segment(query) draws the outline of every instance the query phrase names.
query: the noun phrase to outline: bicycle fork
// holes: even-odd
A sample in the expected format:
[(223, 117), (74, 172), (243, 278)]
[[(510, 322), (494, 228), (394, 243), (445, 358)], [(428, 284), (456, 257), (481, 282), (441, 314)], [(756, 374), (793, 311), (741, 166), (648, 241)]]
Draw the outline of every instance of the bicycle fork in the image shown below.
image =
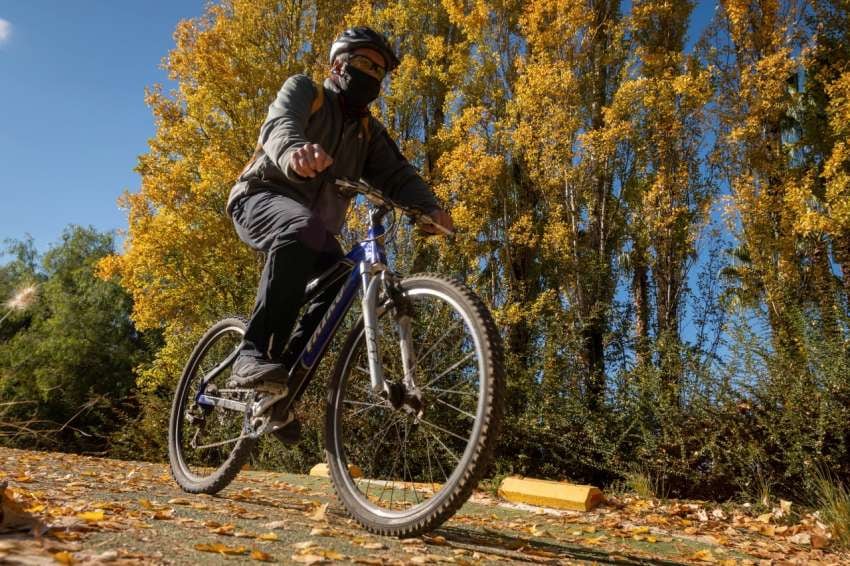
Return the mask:
[[(416, 357), (412, 339), (411, 318), (406, 298), (388, 277), (392, 277), (385, 268), (381, 268), (378, 275), (363, 269), (363, 289), (362, 309), (364, 324), (364, 331), (372, 392), (388, 400), (394, 409), (403, 409), (420, 417), (423, 409), (422, 394), (415, 382)], [(385, 380), (380, 351), (380, 332), (378, 321), (384, 307), (378, 305), (378, 298), (381, 287), (387, 291), (396, 308), (396, 319), (403, 372), (401, 383), (390, 383)]]

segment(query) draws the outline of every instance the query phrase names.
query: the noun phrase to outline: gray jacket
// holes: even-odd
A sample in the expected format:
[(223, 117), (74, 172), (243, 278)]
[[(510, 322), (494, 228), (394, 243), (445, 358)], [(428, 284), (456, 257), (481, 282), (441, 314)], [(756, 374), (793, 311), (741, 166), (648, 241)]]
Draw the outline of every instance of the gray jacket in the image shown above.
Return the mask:
[[(341, 197), (333, 185), (318, 178), (304, 178), (295, 173), (290, 166), (290, 159), (293, 152), (307, 143), (318, 143), (333, 158), (328, 177), (363, 178), (395, 202), (427, 213), (439, 208), (436, 199), (417, 171), (403, 156), (380, 122), (372, 116), (368, 118), (368, 133), (364, 131), (364, 120), (344, 117), (336, 87), (330, 80), (326, 80), (323, 87), (318, 87), (306, 75), (294, 75), (285, 82), (271, 105), (261, 129), (256, 153), (232, 189), (227, 204), (227, 212), (231, 215), (235, 202), (241, 197), (261, 191), (269, 190), (288, 195), (305, 204), (317, 213), (329, 231), (338, 235), (343, 225), (350, 199)], [(312, 105), (317, 96), (316, 88), (324, 88), (324, 99), (321, 107), (311, 114)]]

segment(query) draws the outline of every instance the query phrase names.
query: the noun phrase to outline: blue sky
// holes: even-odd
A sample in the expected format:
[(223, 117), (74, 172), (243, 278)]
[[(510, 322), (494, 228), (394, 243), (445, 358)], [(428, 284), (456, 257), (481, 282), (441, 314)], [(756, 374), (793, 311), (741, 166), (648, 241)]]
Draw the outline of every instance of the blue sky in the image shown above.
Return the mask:
[[(0, 189), (0, 241), (32, 235), (41, 251), (57, 239), (68, 224), (92, 225), (101, 230), (125, 229), (127, 220), (115, 201), (124, 189), (137, 190), (140, 178), (133, 172), (137, 155), (146, 151), (146, 142), (154, 133), (152, 117), (143, 100), (144, 87), (167, 79), (159, 64), (173, 45), (172, 33), (179, 19), (201, 15), (205, 0), (65, 0), (0, 0)], [(700, 0), (694, 12), (691, 37), (692, 41), (712, 15), (714, 2)], [(624, 12), (631, 5), (624, 1)]]
[(103, 230), (126, 227), (126, 219), (115, 203), (124, 188), (137, 189), (140, 180), (133, 170), (137, 155), (146, 151), (146, 142), (154, 133), (152, 117), (143, 100), (145, 86), (167, 81), (159, 62), (173, 45), (172, 33), (179, 19), (200, 15), (204, 0), (147, 0), (141, 1), (75, 0), (0, 0), (0, 49), (0, 236), (0, 241), (32, 234), (39, 250), (58, 240), (63, 228), (71, 223), (91, 225)]

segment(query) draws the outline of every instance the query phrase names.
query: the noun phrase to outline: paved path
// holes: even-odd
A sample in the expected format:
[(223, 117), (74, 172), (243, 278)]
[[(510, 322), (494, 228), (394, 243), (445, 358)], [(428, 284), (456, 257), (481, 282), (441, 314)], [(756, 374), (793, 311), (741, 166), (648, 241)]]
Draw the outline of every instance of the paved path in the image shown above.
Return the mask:
[[(850, 563), (848, 557), (776, 539), (752, 529), (753, 520), (738, 525), (687, 518), (689, 512), (706, 513), (699, 505), (657, 502), (635, 499), (615, 500), (591, 513), (548, 513), (543, 510), (510, 508), (481, 492), (450, 521), (429, 536), (406, 540), (371, 535), (345, 516), (327, 479), (282, 473), (247, 471), (218, 496), (187, 496), (176, 487), (165, 465), (0, 448), (0, 481), (8, 484), (3, 501), (5, 514), (0, 527), (0, 563), (17, 564), (209, 564), (270, 562), (290, 564), (306, 564), (337, 561), (374, 565), (442, 563), (473, 564), (525, 563), (638, 565), (710, 564)], [(22, 531), (31, 526), (47, 534), (37, 539)]]

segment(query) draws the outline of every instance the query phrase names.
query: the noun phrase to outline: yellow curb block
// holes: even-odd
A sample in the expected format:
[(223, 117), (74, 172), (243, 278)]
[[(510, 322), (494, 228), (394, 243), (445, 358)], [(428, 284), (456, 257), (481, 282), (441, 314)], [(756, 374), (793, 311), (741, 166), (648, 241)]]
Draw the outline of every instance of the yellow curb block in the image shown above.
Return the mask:
[[(319, 463), (312, 467), (309, 473), (310, 476), (323, 477), (328, 478), (330, 477), (328, 465), (325, 463)], [(359, 478), (363, 476), (361, 469), (357, 466), (349, 463), (348, 468), (350, 473), (353, 478)]]
[(498, 491), (499, 496), (511, 502), (522, 503), (555, 508), (583, 511), (589, 511), (599, 504), (603, 499), (602, 491), (593, 486), (585, 485), (578, 485), (562, 482), (525, 478), (515, 476), (506, 478), (502, 482)]

